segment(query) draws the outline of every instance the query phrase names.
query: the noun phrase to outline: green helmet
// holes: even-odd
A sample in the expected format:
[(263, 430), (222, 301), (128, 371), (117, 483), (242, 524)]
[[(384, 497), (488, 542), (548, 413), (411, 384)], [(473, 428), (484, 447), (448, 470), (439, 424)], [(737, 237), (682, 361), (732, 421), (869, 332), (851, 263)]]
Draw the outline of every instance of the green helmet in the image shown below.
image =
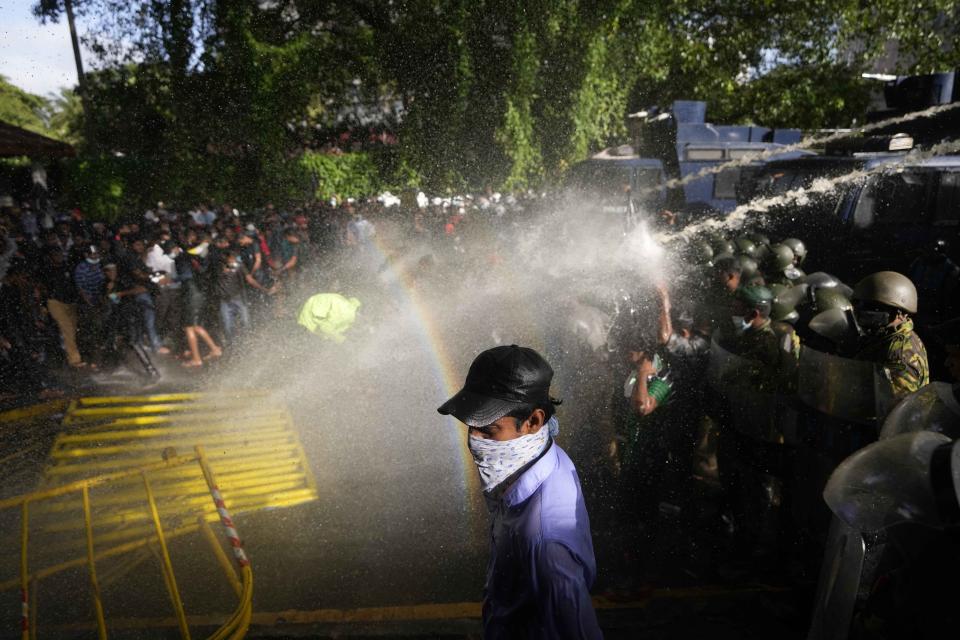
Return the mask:
[(759, 286), (751, 285), (749, 286), (742, 286), (737, 289), (734, 294), (735, 298), (743, 302), (748, 306), (752, 308), (758, 308), (764, 306), (769, 309), (769, 305), (773, 305), (774, 297), (773, 293), (766, 286)]
[(691, 252), (695, 262), (702, 265), (711, 263), (714, 256), (713, 248), (706, 241), (700, 241), (692, 244), (691, 248)]
[(739, 254), (754, 257), (757, 252), (757, 248), (754, 242), (746, 237), (742, 236), (735, 239), (734, 243)]
[(783, 295), (787, 291), (791, 290), (791, 287), (780, 283), (775, 283), (767, 285), (767, 286), (771, 291), (775, 299)]
[(764, 273), (769, 275), (775, 273), (780, 273), (788, 267), (794, 264), (794, 253), (789, 247), (783, 244), (775, 244), (770, 247), (770, 253), (765, 258), (762, 265)]
[(770, 320), (777, 322), (786, 322), (792, 324), (796, 323), (799, 319), (799, 314), (794, 306), (778, 298), (775, 298), (771, 307)]
[(741, 270), (740, 260), (731, 254), (732, 253), (725, 252), (723, 253), (715, 254), (712, 261), (714, 268), (721, 271), (732, 269), (737, 271)]
[(735, 254), (737, 253), (736, 246), (730, 241), (720, 238), (713, 242), (712, 246), (715, 255), (724, 253)]
[(782, 241), (782, 244), (788, 247), (793, 251), (797, 266), (803, 263), (807, 254), (807, 251), (804, 243), (800, 240), (796, 238), (787, 238)]
[(799, 319), (799, 314), (796, 309), (799, 297), (796, 294), (795, 288), (788, 287), (784, 285), (775, 284), (770, 286), (770, 292), (774, 295), (771, 307), (770, 319), (776, 322), (787, 322), (794, 325)]
[(848, 310), (853, 308), (851, 301), (840, 291), (834, 287), (824, 287), (815, 289), (813, 293), (817, 312), (821, 312), (830, 309)]
[(761, 233), (755, 232), (746, 235), (752, 242), (759, 247), (769, 247), (771, 243), (769, 237)]
[(748, 279), (760, 273), (759, 266), (756, 260), (747, 255), (741, 255), (737, 257), (741, 267), (741, 276), (746, 279)]
[(883, 271), (869, 275), (856, 284), (853, 295), (854, 300), (860, 302), (872, 302), (899, 309), (907, 313), (916, 313), (917, 307), (917, 292), (913, 283), (905, 276), (899, 273), (890, 271)]

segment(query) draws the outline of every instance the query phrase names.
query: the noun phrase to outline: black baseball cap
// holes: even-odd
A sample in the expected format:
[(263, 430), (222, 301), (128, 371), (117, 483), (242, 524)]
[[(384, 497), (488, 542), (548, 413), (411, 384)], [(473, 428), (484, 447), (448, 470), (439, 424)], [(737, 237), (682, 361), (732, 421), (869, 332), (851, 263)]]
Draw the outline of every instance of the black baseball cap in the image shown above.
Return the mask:
[(524, 405), (550, 401), (549, 390), (554, 371), (549, 364), (533, 349), (511, 345), (488, 349), (477, 356), (471, 365), (463, 388), (437, 409), (440, 414), (451, 415), (471, 427), (481, 427), (486, 426)]

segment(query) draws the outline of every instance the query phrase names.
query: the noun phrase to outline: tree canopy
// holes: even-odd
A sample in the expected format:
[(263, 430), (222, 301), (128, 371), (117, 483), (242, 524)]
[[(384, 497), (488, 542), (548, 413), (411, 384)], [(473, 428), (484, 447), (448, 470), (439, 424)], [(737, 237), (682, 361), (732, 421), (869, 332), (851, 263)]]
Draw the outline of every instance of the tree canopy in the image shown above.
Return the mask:
[(20, 127), (41, 134), (47, 135), (51, 133), (49, 129), (51, 114), (50, 103), (44, 98), (27, 92), (11, 84), (4, 76), (0, 75), (0, 121)]
[[(514, 188), (532, 187), (557, 176), (588, 153), (624, 138), (626, 113), (677, 99), (706, 99), (710, 121), (814, 128), (846, 126), (863, 116), (872, 87), (859, 77), (895, 49), (898, 72), (926, 72), (957, 67), (960, 1), (812, 0), (802, 3), (772, 0), (531, 0), (521, 3), (504, 0), (361, 0), (305, 3), (292, 0), (73, 0), (96, 58), (85, 88), (83, 118), (68, 118), (89, 157), (123, 157), (140, 165), (136, 194), (147, 201), (225, 197), (249, 203), (306, 196), (318, 188), (310, 173), (328, 162), (300, 162), (302, 152), (379, 121), (397, 137), (396, 146), (360, 143), (380, 169), (384, 186), (414, 182), (432, 190), (474, 188), (490, 184)], [(58, 20), (63, 12), (62, 0), (41, 0), (34, 9), (41, 19)]]

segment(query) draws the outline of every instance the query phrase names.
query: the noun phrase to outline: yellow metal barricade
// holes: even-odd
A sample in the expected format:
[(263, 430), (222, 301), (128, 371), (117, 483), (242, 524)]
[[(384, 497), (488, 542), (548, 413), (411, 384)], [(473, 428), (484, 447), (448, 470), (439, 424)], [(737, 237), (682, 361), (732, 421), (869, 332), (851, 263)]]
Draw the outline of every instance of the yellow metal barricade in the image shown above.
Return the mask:
[[(226, 538), (234, 552), (240, 575), (238, 579), (204, 518), (191, 529), (205, 529), (209, 541), (233, 588), (239, 596), (239, 602), (233, 614), (210, 638), (217, 640), (243, 637), (248, 629), (252, 612), (253, 577), (251, 567), (229, 513), (216, 478), (202, 447), (196, 445), (193, 455), (174, 457), (137, 469), (102, 475), (0, 501), (0, 510), (20, 508), (20, 559), (19, 578), (21, 609), (21, 638), (25, 640), (35, 637), (36, 618), (31, 611), (36, 608), (34, 595), (38, 581), (54, 572), (49, 568), (31, 573), (29, 563), (31, 511), (46, 501), (79, 492), (83, 509), (86, 555), (82, 561), (87, 567), (99, 639), (106, 639), (107, 629), (96, 562), (116, 553), (155, 544), (159, 547), (165, 585), (176, 616), (181, 637), (188, 640), (191, 636), (167, 544), (171, 536), (183, 534), (184, 530), (166, 531), (162, 525), (151, 481), (154, 475), (194, 463), (198, 465), (206, 486), (208, 500), (212, 499), (216, 512), (213, 519), (220, 519)], [(91, 511), (90, 489), (114, 484), (134, 477), (141, 482), (153, 527), (153, 535), (143, 538), (134, 545), (128, 544), (120, 551), (116, 548), (96, 552)]]
[[(296, 505), (317, 499), (315, 481), (287, 409), (263, 393), (235, 394), (171, 394), (151, 396), (82, 398), (71, 402), (63, 421), (66, 431), (55, 438), (40, 487), (51, 488), (100, 475), (137, 469), (200, 443), (205, 446), (216, 464), (224, 490), (230, 494), (235, 514)], [(142, 509), (143, 482), (135, 476), (125, 476), (112, 485), (110, 495), (98, 500), (98, 505), (109, 506), (111, 512), (98, 519), (97, 543), (113, 548), (132, 543), (152, 534), (154, 527), (150, 514)], [(194, 530), (208, 500), (205, 479), (180, 467), (168, 467), (151, 474), (151, 489), (156, 501), (168, 507), (165, 511), (180, 517), (176, 529)], [(42, 545), (47, 551), (84, 553), (81, 537), (68, 534), (84, 530), (84, 522), (72, 503), (60, 501), (43, 504), (32, 516), (51, 539)], [(0, 589), (12, 587), (9, 579), (2, 575)]]
[[(0, 509), (19, 505), (21, 514), (19, 567), (0, 559), (0, 591), (21, 588), (24, 629), (35, 628), (36, 606), (28, 606), (37, 593), (36, 584), (58, 573), (85, 569), (89, 576), (94, 615), (103, 638), (102, 590), (128, 575), (150, 557), (157, 557), (182, 636), (189, 634), (167, 542), (197, 532), (209, 545), (240, 602), (249, 602), (253, 579), (248, 563), (242, 562), (238, 576), (209, 525), (219, 519), (230, 533), (234, 529), (224, 506), (210, 510), (211, 493), (217, 503), (220, 490), (230, 497), (231, 512), (244, 513), (300, 504), (317, 499), (316, 484), (290, 415), (284, 406), (263, 392), (235, 393), (188, 393), (141, 396), (92, 397), (73, 400), (64, 407), (63, 429), (52, 445), (38, 490), (23, 496), (0, 501)], [(216, 638), (240, 637), (249, 622), (249, 611), (245, 618), (237, 613)], [(5, 527), (0, 543), (12, 549), (17, 543), (15, 527)], [(192, 451), (197, 444), (206, 448), (186, 457), (177, 454)], [(230, 541), (236, 553), (240, 541), (234, 536)], [(214, 481), (211, 463), (218, 471)]]

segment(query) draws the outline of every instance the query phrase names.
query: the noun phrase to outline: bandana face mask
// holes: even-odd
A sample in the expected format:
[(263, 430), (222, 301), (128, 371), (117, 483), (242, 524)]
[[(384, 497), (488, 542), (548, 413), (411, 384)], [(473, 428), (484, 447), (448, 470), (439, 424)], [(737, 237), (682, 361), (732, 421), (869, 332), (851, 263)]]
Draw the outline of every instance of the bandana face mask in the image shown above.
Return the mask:
[(480, 475), (483, 491), (490, 493), (516, 472), (537, 458), (546, 448), (559, 429), (557, 418), (554, 416), (540, 429), (535, 433), (504, 441), (492, 440), (470, 435), (468, 445)]

